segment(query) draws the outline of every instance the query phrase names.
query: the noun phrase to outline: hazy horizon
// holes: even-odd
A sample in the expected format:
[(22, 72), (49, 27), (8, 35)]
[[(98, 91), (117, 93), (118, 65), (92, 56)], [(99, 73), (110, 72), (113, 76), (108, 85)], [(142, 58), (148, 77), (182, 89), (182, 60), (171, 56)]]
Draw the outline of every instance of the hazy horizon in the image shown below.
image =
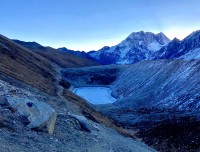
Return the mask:
[(42, 1), (36, 0), (32, 2), (21, 0), (16, 1), (10, 0), (1, 3), (0, 12), (2, 16), (0, 28), (2, 34), (12, 39), (18, 39), (24, 41), (34, 41), (46, 46), (50, 46), (56, 48), (61, 47), (65, 47), (69, 49), (86, 51), (97, 50), (105, 46), (112, 46), (118, 44), (133, 32), (143, 31), (156, 33), (163, 32), (168, 38), (172, 39), (175, 37), (182, 39), (194, 31), (199, 30), (200, 22), (197, 18), (200, 13), (200, 5), (198, 0), (193, 0), (189, 1), (185, 0), (171, 0), (167, 1), (163, 0), (154, 0), (150, 1), (144, 0), (89, 0), (86, 2), (83, 0), (61, 0), (58, 2), (51, 0), (44, 0)]

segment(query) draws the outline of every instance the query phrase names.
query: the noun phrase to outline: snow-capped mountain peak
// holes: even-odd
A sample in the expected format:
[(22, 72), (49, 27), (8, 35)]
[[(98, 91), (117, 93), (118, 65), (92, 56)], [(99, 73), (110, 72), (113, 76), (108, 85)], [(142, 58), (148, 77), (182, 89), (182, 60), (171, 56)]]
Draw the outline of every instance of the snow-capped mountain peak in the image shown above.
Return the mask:
[(157, 51), (162, 47), (169, 43), (170, 41), (163, 33), (153, 34), (155, 33), (141, 31), (139, 32), (134, 32), (130, 34), (127, 38), (117, 45), (109, 48), (103, 48), (96, 52), (90, 53), (91, 57), (95, 58), (104, 64), (129, 64), (144, 60), (150, 59), (152, 54)]

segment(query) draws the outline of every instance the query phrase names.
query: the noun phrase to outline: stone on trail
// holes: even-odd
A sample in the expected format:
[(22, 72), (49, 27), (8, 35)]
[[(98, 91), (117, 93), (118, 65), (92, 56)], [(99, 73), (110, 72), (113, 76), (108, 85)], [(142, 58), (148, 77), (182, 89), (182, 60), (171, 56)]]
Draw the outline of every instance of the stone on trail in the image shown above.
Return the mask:
[(89, 126), (87, 118), (83, 116), (72, 114), (69, 112), (68, 115), (69, 116), (76, 119), (79, 123), (81, 128), (85, 131), (87, 132), (91, 132), (91, 129), (90, 131)]

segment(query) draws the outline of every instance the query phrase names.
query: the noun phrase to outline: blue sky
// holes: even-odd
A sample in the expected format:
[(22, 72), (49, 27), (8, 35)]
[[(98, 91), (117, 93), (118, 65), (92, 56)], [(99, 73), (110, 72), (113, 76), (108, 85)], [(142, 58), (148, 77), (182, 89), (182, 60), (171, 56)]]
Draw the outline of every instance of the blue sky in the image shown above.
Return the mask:
[(1, 24), (0, 25), (1, 32), (0, 33), (10, 38), (23, 40), (26, 41), (35, 41), (45, 46), (60, 47), (65, 47), (77, 50), (96, 50), (106, 45), (111, 46), (120, 42), (133, 32), (141, 31), (141, 30), (158, 33), (159, 32), (164, 32), (171, 40), (175, 37), (182, 39), (193, 31), (200, 29), (200, 0), (2, 0), (0, 7)]

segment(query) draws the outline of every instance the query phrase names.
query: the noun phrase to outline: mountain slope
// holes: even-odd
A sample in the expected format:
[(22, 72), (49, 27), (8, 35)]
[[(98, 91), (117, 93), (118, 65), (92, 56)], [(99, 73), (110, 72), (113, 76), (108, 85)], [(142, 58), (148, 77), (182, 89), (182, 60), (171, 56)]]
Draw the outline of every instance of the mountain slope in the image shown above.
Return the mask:
[(113, 85), (112, 87), (113, 91), (113, 94), (119, 98), (119, 100), (116, 104), (120, 106), (123, 106), (135, 109), (144, 108), (156, 108), (165, 109), (182, 110), (184, 111), (191, 110), (191, 111), (200, 109), (199, 99), (200, 97), (200, 79), (198, 78), (200, 75), (199, 69), (200, 67), (200, 60), (192, 60), (188, 61), (178, 60), (171, 61), (165, 60), (158, 60), (156, 61), (143, 61), (139, 63), (128, 66)]
[(82, 67), (87, 66), (100, 65), (97, 62), (87, 59), (75, 56), (63, 51), (49, 47), (45, 47), (37, 43), (33, 42), (26, 42), (17, 40), (13, 40), (17, 43), (39, 54), (44, 57), (50, 61), (51, 61), (57, 64), (63, 68), (76, 67)]
[(155, 59), (178, 59), (176, 58), (185, 59), (199, 59), (200, 57), (200, 32), (199, 30), (194, 32), (181, 41), (175, 38), (174, 40), (173, 40), (167, 45), (160, 49), (155, 56)]
[(52, 65), (49, 61), (37, 54), (19, 45), (7, 38), (1, 35), (0, 38), (0, 72), (14, 78), (33, 86), (45, 92), (53, 94), (55, 92), (54, 83), (55, 79), (54, 76), (55, 70), (54, 70)]

